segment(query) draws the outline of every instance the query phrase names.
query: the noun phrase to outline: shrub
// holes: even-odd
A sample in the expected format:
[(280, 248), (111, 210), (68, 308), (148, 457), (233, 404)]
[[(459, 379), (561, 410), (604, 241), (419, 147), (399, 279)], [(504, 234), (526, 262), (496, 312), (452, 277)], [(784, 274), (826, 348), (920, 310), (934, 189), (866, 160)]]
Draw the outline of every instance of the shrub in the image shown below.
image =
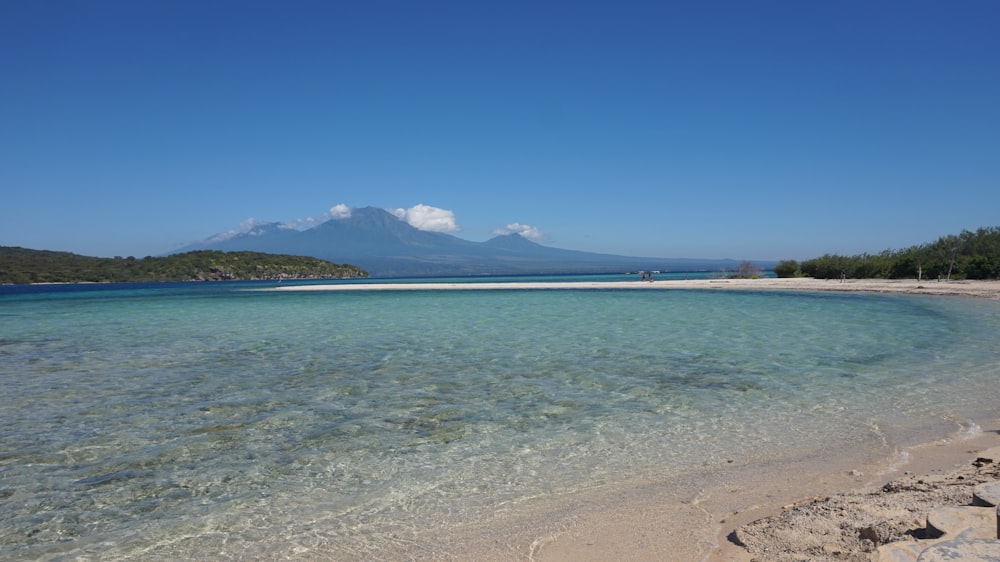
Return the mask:
[(777, 263), (773, 269), (778, 278), (784, 278), (795, 277), (801, 274), (798, 262), (794, 260), (782, 260)]

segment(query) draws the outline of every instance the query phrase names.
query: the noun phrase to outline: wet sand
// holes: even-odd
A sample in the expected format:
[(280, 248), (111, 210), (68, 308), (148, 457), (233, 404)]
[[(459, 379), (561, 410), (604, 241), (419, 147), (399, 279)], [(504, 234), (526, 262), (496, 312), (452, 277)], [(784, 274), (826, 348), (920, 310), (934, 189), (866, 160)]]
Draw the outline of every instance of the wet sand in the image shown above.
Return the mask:
[[(477, 523), (427, 533), (399, 548), (386, 549), (378, 559), (568, 562), (601, 561), (739, 562), (766, 561), (866, 561), (878, 545), (859, 540), (862, 528), (895, 528), (894, 538), (923, 527), (924, 509), (936, 504), (955, 505), (955, 497), (970, 495), (973, 482), (1000, 479), (1000, 458), (984, 470), (974, 468), (973, 461), (986, 450), (1000, 448), (1000, 420), (994, 420), (981, 433), (957, 436), (908, 449), (905, 455), (867, 463), (848, 458), (787, 460), (767, 466), (749, 466), (738, 462), (697, 467), (688, 474), (657, 479), (654, 475), (646, 482), (541, 499), (507, 511), (485, 527)], [(885, 490), (909, 490), (916, 481), (927, 493), (924, 501), (920, 492), (897, 494)], [(746, 546), (735, 543), (736, 536), (748, 542)]]
[[(386, 559), (567, 562), (619, 560), (624, 561), (732, 562), (773, 561), (867, 561), (878, 544), (860, 539), (863, 528), (893, 529), (886, 543), (909, 537), (905, 533), (922, 529), (927, 510), (940, 505), (956, 505), (970, 501), (973, 483), (1000, 479), (1000, 460), (979, 469), (974, 462), (985, 451), (1000, 452), (1000, 420), (993, 420), (987, 429), (975, 435), (960, 435), (907, 449), (906, 454), (870, 464), (847, 458), (797, 461), (791, 460), (766, 467), (731, 464), (702, 466), (689, 475), (565, 497), (545, 499), (544, 504), (511, 511), (487, 529), (472, 525), (468, 528), (443, 531), (402, 552), (386, 552)], [(736, 543), (737, 538), (745, 540), (746, 546)]]

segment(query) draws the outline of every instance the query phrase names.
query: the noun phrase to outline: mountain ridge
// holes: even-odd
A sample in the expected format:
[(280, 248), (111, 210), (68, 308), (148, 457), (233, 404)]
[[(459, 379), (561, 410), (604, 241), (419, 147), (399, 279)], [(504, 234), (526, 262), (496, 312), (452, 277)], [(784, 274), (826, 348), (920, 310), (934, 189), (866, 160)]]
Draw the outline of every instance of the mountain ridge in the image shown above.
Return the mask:
[(420, 230), (385, 210), (370, 206), (351, 210), (350, 216), (333, 218), (303, 231), (279, 227), (276, 223), (260, 223), (262, 227), (223, 238), (217, 235), (179, 249), (172, 253), (200, 250), (251, 251), (308, 256), (339, 263), (349, 263), (365, 269), (374, 277), (592, 273), (607, 273), (653, 269), (676, 271), (704, 271), (734, 269), (739, 262), (729, 259), (724, 260), (620, 256), (548, 247), (529, 240), (518, 234), (499, 235), (484, 242), (469, 241), (450, 234)]

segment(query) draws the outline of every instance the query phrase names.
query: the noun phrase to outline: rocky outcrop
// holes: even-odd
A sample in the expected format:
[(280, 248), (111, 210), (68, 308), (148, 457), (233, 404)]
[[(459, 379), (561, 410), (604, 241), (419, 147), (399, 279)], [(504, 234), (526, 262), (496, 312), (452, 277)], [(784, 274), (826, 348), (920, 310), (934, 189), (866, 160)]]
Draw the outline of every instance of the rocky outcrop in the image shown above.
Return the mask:
[[(924, 532), (926, 539), (894, 542), (879, 547), (872, 557), (872, 562), (940, 562), (958, 560), (970, 562), (1000, 561), (1000, 510), (997, 506), (1000, 494), (1000, 480), (976, 485), (973, 490), (970, 505), (937, 507), (928, 512)], [(982, 458), (977, 460), (983, 464), (990, 459)]]
[[(963, 550), (969, 555), (961, 560), (1000, 560), (996, 507), (978, 506), (984, 502), (990, 502), (1000, 479), (1000, 447), (979, 453), (975, 461), (950, 473), (919, 476), (907, 475), (875, 489), (818, 498), (791, 506), (776, 516), (759, 520), (739, 528), (731, 536), (732, 540), (745, 548), (753, 560), (764, 562), (814, 561), (887, 562), (936, 562)], [(976, 558), (972, 556), (993, 556), (997, 553), (994, 558)]]

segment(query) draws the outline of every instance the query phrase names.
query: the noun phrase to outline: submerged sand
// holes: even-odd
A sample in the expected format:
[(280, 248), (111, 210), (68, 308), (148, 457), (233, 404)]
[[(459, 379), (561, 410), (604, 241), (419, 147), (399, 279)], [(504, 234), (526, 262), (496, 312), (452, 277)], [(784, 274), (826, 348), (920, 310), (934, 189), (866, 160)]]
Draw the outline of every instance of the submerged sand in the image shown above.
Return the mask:
[[(897, 457), (875, 461), (845, 458), (831, 461), (794, 460), (763, 468), (730, 463), (703, 466), (686, 480), (651, 481), (646, 485), (547, 501), (544, 505), (513, 511), (493, 529), (453, 529), (411, 544), (404, 552), (384, 552), (388, 560), (397, 556), (417, 560), (525, 560), (554, 562), (611, 560), (730, 561), (814, 560), (867, 561), (879, 544), (914, 539), (920, 534), (927, 511), (936, 506), (968, 503), (973, 483), (1000, 479), (1000, 458), (993, 463), (975, 462), (981, 452), (1000, 446), (1000, 420), (978, 420), (983, 430), (912, 448)], [(1000, 281), (833, 280), (799, 279), (724, 279), (603, 282), (483, 283), (382, 283), (285, 286), (278, 289), (288, 291), (573, 289), (823, 291), (922, 294), (1000, 299)]]

